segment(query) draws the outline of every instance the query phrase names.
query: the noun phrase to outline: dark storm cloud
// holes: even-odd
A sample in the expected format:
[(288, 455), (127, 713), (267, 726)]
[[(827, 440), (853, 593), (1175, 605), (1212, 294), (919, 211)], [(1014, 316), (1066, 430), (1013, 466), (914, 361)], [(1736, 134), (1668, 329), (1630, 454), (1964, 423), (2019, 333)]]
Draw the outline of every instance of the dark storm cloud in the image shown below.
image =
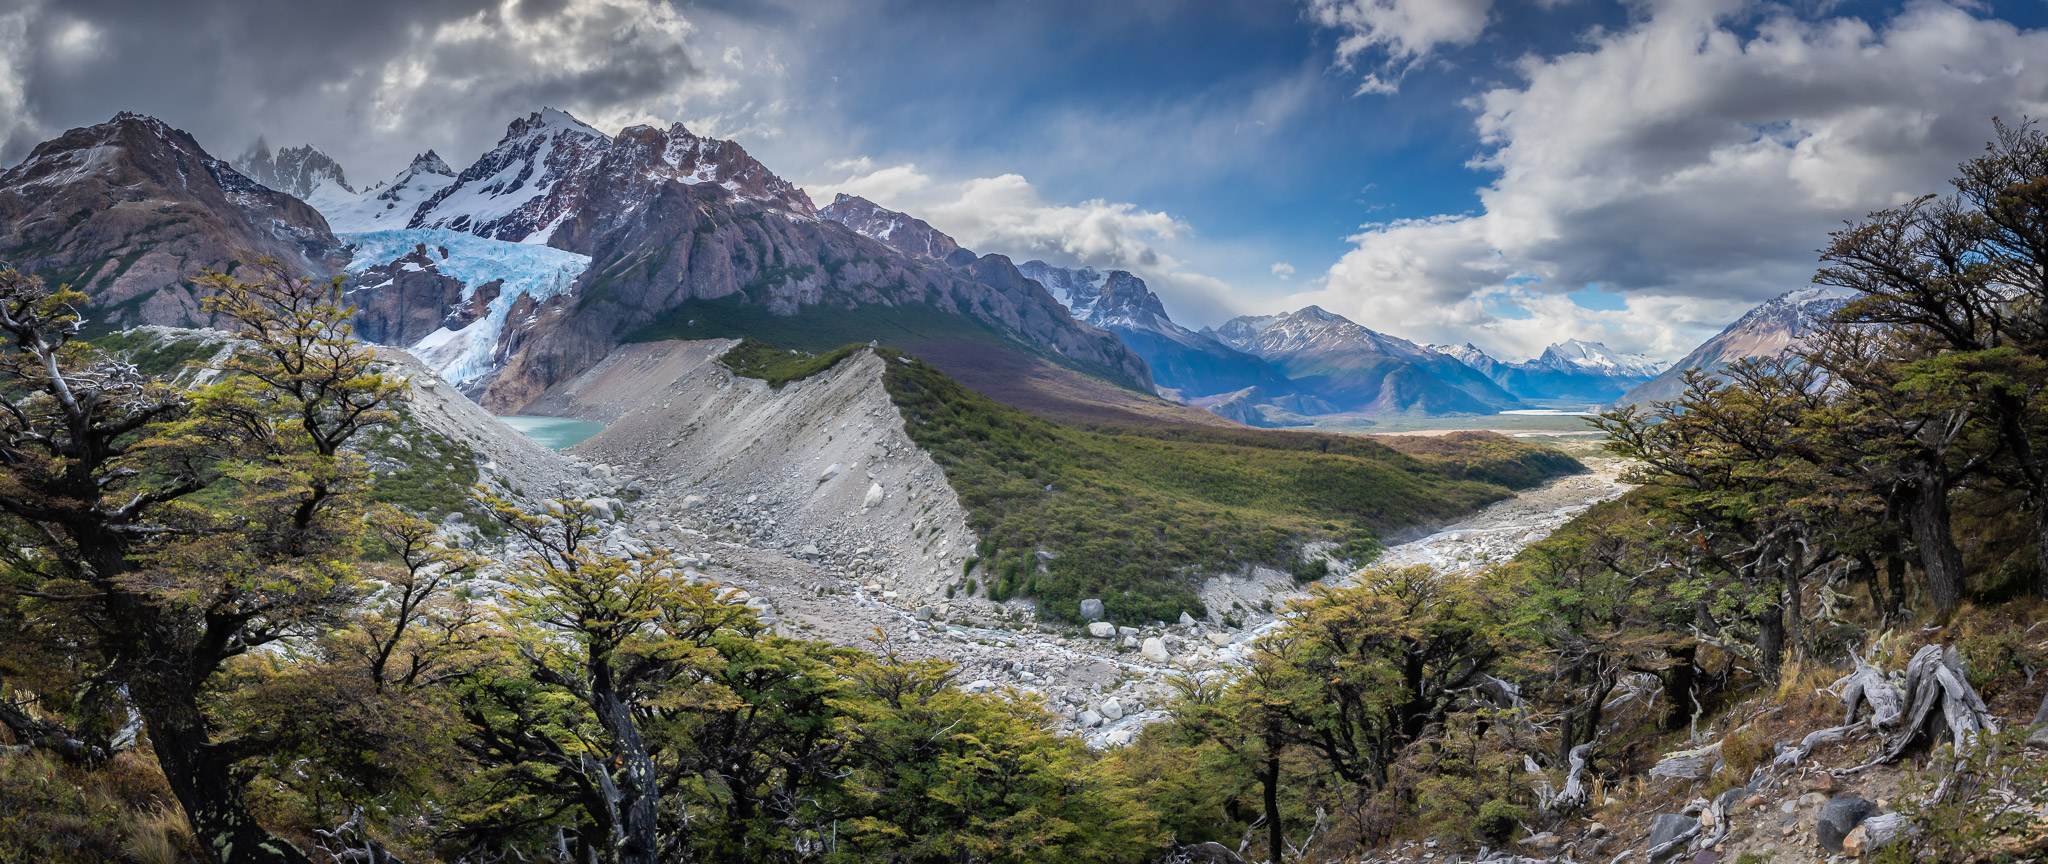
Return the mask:
[(230, 156), (261, 133), (275, 144), (313, 143), (340, 159), (359, 185), (386, 176), (417, 151), (433, 146), (459, 162), (490, 145), (513, 117), (552, 104), (590, 120), (632, 114), (686, 87), (701, 74), (690, 43), (693, 26), (669, 4), (644, 0), (323, 0), (319, 2), (259, 2), (244, 0), (0, 0), (0, 77), (0, 164), (18, 161), (34, 143), (71, 127), (100, 122), (121, 109), (152, 114), (195, 133), (209, 149)]

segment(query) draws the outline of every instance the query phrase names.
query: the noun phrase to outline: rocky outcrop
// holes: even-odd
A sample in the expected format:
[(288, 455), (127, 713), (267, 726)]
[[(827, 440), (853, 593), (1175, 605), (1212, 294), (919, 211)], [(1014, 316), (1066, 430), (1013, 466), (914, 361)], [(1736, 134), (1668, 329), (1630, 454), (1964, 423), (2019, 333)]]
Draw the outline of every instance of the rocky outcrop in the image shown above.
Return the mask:
[(340, 272), (348, 257), (320, 214), (300, 200), (256, 182), (205, 152), (190, 135), (149, 117), (124, 112), (106, 123), (71, 130), (36, 147), (24, 162), (0, 174), (0, 260), (84, 291), (93, 300), (98, 324), (199, 324), (207, 320), (188, 281), (204, 270), (224, 267), (249, 254), (276, 258), (302, 274), (324, 276)]

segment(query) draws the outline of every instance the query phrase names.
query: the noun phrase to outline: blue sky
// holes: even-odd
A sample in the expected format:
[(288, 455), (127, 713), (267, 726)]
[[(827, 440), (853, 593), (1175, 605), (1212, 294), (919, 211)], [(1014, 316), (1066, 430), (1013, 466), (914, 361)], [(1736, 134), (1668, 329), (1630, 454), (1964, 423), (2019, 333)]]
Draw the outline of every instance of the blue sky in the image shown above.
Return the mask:
[(277, 4), (239, 0), (0, 0), (0, 163), (18, 160), (35, 140), (130, 109), (159, 115), (228, 154), (262, 133), (275, 145), (311, 142), (339, 158), (358, 183), (389, 176), (429, 146), (460, 165), (491, 145), (513, 116), (550, 104), (605, 129), (682, 120), (698, 132), (733, 138), (821, 200), (846, 190), (925, 218), (979, 251), (1138, 271), (1188, 325), (1317, 303), (1375, 328), (1422, 341), (1471, 341), (1502, 356), (1524, 357), (1568, 336), (1673, 358), (1754, 303), (1804, 284), (1826, 232), (1846, 219), (1933, 190), (1989, 135), (1991, 115), (2048, 114), (2048, 3), (2034, 0), (1982, 3), (1757, 3), (1734, 0), (1324, 0), (913, 2), (909, 0), (718, 0), (370, 0)]

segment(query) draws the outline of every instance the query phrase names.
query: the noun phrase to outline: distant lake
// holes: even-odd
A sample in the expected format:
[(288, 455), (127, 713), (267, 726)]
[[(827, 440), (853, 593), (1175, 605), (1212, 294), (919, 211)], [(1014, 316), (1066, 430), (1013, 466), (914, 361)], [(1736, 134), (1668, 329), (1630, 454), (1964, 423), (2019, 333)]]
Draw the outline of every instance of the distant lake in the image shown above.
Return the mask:
[(549, 417), (506, 415), (497, 418), (550, 449), (562, 450), (586, 440), (605, 428), (604, 424), (583, 420)]

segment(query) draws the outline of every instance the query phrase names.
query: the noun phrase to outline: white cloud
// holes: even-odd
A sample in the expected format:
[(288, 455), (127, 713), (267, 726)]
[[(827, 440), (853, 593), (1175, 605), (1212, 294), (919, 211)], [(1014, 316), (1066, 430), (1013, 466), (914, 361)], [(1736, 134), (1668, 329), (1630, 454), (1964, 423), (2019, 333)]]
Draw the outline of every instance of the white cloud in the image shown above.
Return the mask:
[(1488, 23), (1494, 0), (1309, 0), (1309, 14), (1318, 24), (1345, 32), (1335, 52), (1340, 65), (1351, 68), (1363, 53), (1384, 54), (1385, 60), (1378, 71), (1367, 74), (1358, 92), (1390, 93), (1397, 90), (1402, 73), (1426, 59), (1439, 45), (1469, 45), (1482, 35)]
[[(1590, 33), (1584, 51), (1520, 61), (1521, 86), (1495, 89), (1476, 98), (1478, 132), (1490, 149), (1472, 164), (1498, 177), (1480, 191), (1481, 212), (1373, 225), (1350, 239), (1357, 246), (1329, 269), (1326, 288), (1290, 302), (1319, 302), (1395, 333), (1440, 341), (1476, 327), (1484, 347), (1523, 357), (1560, 338), (1602, 333), (1612, 347), (1675, 356), (1751, 304), (1808, 282), (1827, 233), (1845, 220), (1945, 187), (1945, 179), (1989, 137), (1991, 116), (2042, 115), (2048, 103), (2048, 34), (1976, 17), (1964, 8), (1920, 0), (1878, 27), (1856, 19), (1802, 20), (1779, 7), (1766, 7), (1759, 21), (1738, 0), (1668, 0), (1639, 7), (1644, 14), (1626, 30)], [(1589, 312), (1558, 295), (1594, 285), (1624, 294), (1626, 310)]]
[(814, 200), (824, 203), (840, 192), (855, 195), (925, 220), (974, 252), (1004, 254), (1019, 262), (1038, 257), (1059, 265), (1131, 270), (1145, 279), (1177, 319), (1216, 320), (1236, 312), (1226, 299), (1232, 291), (1225, 282), (1193, 271), (1161, 248), (1191, 234), (1187, 224), (1166, 213), (1145, 210), (1132, 204), (1095, 199), (1072, 204), (1049, 203), (1027, 179), (1015, 173), (942, 182), (910, 164), (882, 166), (864, 157), (830, 166), (851, 173), (841, 182), (804, 184)]
[(1289, 279), (1297, 270), (1294, 266), (1285, 262), (1277, 262), (1271, 265), (1270, 272), (1273, 275), (1283, 280)]

